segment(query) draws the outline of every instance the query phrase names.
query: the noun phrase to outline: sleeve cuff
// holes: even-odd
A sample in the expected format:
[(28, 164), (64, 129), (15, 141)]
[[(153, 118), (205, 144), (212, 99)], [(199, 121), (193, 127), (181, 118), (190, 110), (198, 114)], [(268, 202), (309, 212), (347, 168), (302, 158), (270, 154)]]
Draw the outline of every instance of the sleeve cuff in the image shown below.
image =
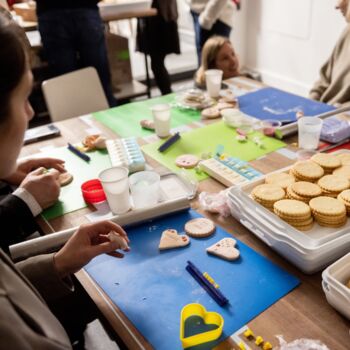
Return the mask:
[(17, 263), (16, 265), (35, 287), (46, 301), (57, 299), (70, 293), (74, 290), (74, 287), (70, 276), (63, 279), (60, 278), (56, 270), (54, 262), (54, 254), (45, 254), (30, 258), (22, 262)]
[(31, 193), (25, 189), (21, 187), (18, 187), (12, 194), (24, 201), (27, 206), (28, 206), (31, 212), (34, 217), (38, 215), (42, 212), (42, 208)]

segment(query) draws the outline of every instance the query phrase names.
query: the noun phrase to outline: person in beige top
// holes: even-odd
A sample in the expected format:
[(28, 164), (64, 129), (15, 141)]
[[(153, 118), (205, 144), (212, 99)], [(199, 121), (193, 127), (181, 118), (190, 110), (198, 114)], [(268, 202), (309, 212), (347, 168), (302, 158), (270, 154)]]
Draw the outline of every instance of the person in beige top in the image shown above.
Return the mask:
[(335, 105), (342, 105), (350, 102), (350, 23), (350, 11), (349, 0), (339, 0), (337, 3), (336, 8), (340, 10), (348, 23), (345, 29), (338, 40), (329, 59), (322, 67), (320, 71), (320, 78), (314, 85), (310, 92), (310, 98), (316, 100)]
[[(73, 286), (69, 275), (76, 272), (97, 255), (107, 253), (117, 257), (124, 256), (121, 252), (115, 251), (121, 247), (117, 242), (109, 240), (107, 235), (111, 231), (115, 231), (127, 241), (127, 236), (121, 227), (111, 222), (106, 221), (81, 226), (58, 253), (37, 256), (19, 263), (15, 266), (6, 254), (0, 248), (0, 349), (71, 349), (71, 344), (65, 330), (49, 309), (47, 303), (73, 291)], [(33, 82), (32, 74), (29, 68), (28, 59), (22, 40), (23, 35), (18, 26), (0, 14), (0, 134), (0, 178), (6, 178), (15, 171), (17, 158), (22, 147), (24, 134), (29, 121), (33, 115), (33, 111), (28, 101)], [(1, 234), (11, 234), (11, 227), (2, 226)]]

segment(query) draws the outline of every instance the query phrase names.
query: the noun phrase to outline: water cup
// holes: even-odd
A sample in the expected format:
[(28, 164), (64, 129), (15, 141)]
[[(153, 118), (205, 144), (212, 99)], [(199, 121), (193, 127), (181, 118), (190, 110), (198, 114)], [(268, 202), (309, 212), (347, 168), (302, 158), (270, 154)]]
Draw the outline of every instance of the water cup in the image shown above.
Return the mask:
[(215, 98), (219, 97), (221, 86), (223, 72), (224, 71), (215, 69), (205, 70), (206, 87), (210, 97)]
[(128, 178), (129, 170), (124, 167), (113, 167), (103, 171), (98, 175), (107, 198), (108, 203), (113, 214), (122, 214), (127, 212), (130, 208), (130, 204), (129, 185)]
[(160, 185), (160, 177), (157, 173), (150, 171), (141, 171), (131, 175), (129, 178), (130, 189), (134, 205), (135, 208), (139, 208), (150, 207), (157, 204), (159, 199)]
[(302, 117), (298, 119), (298, 144), (299, 148), (310, 150), (316, 150), (318, 147), (323, 120), (316, 117)]
[(166, 104), (157, 104), (159, 105), (154, 105), (151, 109), (155, 126), (155, 130), (158, 137), (162, 138), (166, 138), (170, 135), (171, 113), (170, 114), (171, 109), (170, 105)]

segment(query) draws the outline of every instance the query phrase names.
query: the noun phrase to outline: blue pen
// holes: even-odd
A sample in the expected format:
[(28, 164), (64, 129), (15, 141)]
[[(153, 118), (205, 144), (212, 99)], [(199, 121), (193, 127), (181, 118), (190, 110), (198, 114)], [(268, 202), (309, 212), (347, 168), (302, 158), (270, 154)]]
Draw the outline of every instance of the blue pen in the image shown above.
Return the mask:
[(196, 280), (206, 291), (220, 306), (222, 306), (226, 305), (229, 301), (214, 285), (209, 282), (207, 278), (205, 278), (203, 274), (191, 261), (187, 261), (188, 265), (187, 264), (186, 269)]
[(69, 142), (67, 148), (73, 153), (82, 159), (88, 162), (89, 160), (90, 162), (90, 157), (84, 153), (79, 150), (71, 144)]
[(167, 149), (174, 143), (181, 138), (179, 132), (176, 132), (176, 133), (162, 144), (158, 149), (159, 152), (163, 152)]

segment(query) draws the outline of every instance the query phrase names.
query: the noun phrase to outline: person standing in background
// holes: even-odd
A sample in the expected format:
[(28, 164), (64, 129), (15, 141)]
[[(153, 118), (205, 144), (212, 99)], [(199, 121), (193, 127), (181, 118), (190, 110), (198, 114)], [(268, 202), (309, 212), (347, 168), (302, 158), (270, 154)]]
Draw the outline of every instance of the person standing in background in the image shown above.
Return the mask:
[(151, 59), (151, 67), (157, 85), (163, 95), (171, 93), (171, 82), (170, 77), (165, 65), (165, 61), (166, 55), (173, 53), (180, 54), (180, 45), (177, 22), (178, 17), (177, 4), (176, 0), (153, 0), (152, 4), (152, 8), (156, 8), (158, 12), (156, 16), (147, 18), (138, 19), (137, 36), (137, 50), (150, 55)]
[(187, 0), (190, 7), (194, 25), (195, 37), (198, 62), (199, 67), (201, 63), (201, 52), (204, 45), (208, 38), (214, 35), (217, 35), (229, 38), (231, 32), (235, 7), (239, 8), (239, 2), (231, 0)]
[(104, 26), (97, 6), (98, 0), (37, 0), (37, 14), (40, 33), (46, 57), (53, 75), (61, 75), (82, 68), (90, 66), (96, 68), (103, 86), (106, 96), (111, 107), (116, 106), (116, 101), (112, 93), (110, 74), (104, 32)]
[(350, 34), (350, 11), (349, 0), (338, 0), (337, 2), (336, 9), (340, 10), (348, 24), (347, 25), (337, 42), (330, 57), (322, 67), (321, 67), (319, 80), (315, 83), (310, 92), (310, 98), (316, 100), (330, 104), (341, 105), (350, 102)]

